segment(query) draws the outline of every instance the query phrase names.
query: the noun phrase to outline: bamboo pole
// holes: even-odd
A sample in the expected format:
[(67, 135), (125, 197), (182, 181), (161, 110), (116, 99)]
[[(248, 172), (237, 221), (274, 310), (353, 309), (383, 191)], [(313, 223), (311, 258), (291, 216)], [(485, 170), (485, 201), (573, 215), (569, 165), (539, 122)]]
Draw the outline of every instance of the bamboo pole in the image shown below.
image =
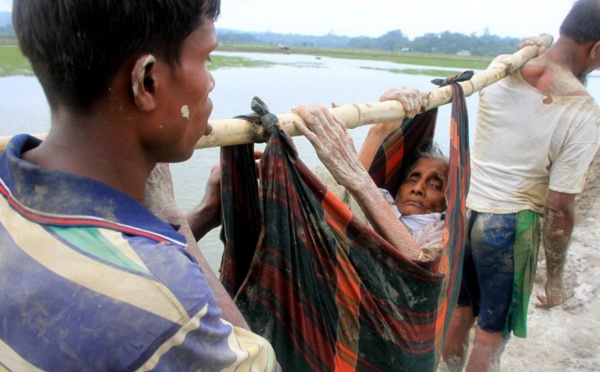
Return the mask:
[[(240, 119), (211, 120), (212, 133), (201, 138), (196, 145), (196, 149), (225, 146), (249, 143), (263, 143), (269, 138), (261, 126)], [(350, 129), (369, 124), (404, 118), (405, 113), (401, 104), (395, 101), (388, 101), (368, 104), (348, 104), (330, 109), (332, 113), (345, 122)], [(529, 60), (537, 56), (539, 51), (539, 46), (527, 46), (511, 55), (498, 59), (485, 70), (475, 74), (469, 81), (460, 82), (466, 97), (504, 78), (513, 72), (519, 69)], [(423, 103), (422, 112), (449, 103), (451, 99), (451, 87), (447, 86), (422, 93)], [(279, 123), (282, 129), (291, 136), (302, 135), (295, 128), (294, 122), (301, 121), (299, 116), (290, 113), (278, 115)], [(549, 47), (552, 42), (552, 37), (544, 33), (541, 37), (544, 47)], [(0, 153), (5, 149), (10, 136), (0, 137)], [(40, 134), (35, 136), (44, 139), (46, 134)]]

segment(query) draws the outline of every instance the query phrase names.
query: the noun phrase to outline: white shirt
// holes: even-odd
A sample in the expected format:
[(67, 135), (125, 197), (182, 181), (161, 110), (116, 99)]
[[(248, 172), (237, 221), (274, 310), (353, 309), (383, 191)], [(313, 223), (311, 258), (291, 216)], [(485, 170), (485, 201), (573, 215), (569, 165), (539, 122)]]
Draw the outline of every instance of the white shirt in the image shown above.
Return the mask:
[(482, 212), (491, 213), (514, 213), (526, 208), (542, 214), (549, 189), (559, 192), (575, 194), (582, 192), (586, 171), (598, 148), (600, 109), (590, 96), (552, 96), (537, 90), (525, 82), (518, 71), (505, 79), (482, 90), (480, 96), (476, 137), (471, 159), (472, 163), (471, 182), (466, 207)]

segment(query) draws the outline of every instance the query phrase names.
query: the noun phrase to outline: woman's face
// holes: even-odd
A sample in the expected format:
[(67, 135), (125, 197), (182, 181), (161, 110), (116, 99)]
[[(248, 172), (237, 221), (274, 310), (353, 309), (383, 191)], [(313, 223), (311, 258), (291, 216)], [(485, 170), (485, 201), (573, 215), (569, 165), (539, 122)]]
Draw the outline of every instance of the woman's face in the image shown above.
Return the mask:
[(442, 212), (446, 209), (445, 190), (447, 185), (448, 171), (448, 164), (442, 159), (424, 158), (417, 161), (409, 172), (400, 188), (397, 199), (397, 206), (402, 215), (427, 214), (437, 212)]

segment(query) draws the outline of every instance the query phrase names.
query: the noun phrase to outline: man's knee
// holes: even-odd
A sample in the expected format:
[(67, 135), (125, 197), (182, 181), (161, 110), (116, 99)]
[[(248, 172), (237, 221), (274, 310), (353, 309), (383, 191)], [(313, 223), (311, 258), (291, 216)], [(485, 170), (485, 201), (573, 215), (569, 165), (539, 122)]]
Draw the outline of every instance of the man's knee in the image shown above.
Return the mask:
[(457, 325), (468, 326), (469, 329), (473, 324), (475, 319), (472, 310), (470, 306), (458, 306), (454, 308), (452, 315), (452, 321)]
[(483, 347), (487, 347), (493, 350), (500, 349), (498, 350), (502, 351), (507, 342), (510, 336), (503, 337), (503, 332), (489, 332), (477, 327), (475, 333), (475, 338), (474, 343)]

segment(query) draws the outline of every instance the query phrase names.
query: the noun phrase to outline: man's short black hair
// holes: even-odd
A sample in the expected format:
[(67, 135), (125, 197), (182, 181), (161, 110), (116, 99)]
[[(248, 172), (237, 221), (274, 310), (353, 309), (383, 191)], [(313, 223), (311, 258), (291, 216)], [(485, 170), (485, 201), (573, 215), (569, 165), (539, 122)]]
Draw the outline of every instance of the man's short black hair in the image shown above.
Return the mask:
[(201, 23), (205, 16), (215, 21), (220, 12), (220, 0), (13, 0), (13, 21), (21, 50), (28, 59), (45, 92), (51, 108), (56, 108), (59, 103), (76, 110), (85, 111), (96, 100), (106, 94), (111, 80), (121, 64), (130, 58), (145, 53), (151, 53), (164, 60), (173, 68), (179, 63), (182, 43)]
[(577, 0), (574, 4), (570, 11), (564, 20), (560, 28), (560, 34), (570, 37), (578, 43), (583, 44), (589, 42), (593, 42), (600, 41), (600, 1), (596, 0)]

